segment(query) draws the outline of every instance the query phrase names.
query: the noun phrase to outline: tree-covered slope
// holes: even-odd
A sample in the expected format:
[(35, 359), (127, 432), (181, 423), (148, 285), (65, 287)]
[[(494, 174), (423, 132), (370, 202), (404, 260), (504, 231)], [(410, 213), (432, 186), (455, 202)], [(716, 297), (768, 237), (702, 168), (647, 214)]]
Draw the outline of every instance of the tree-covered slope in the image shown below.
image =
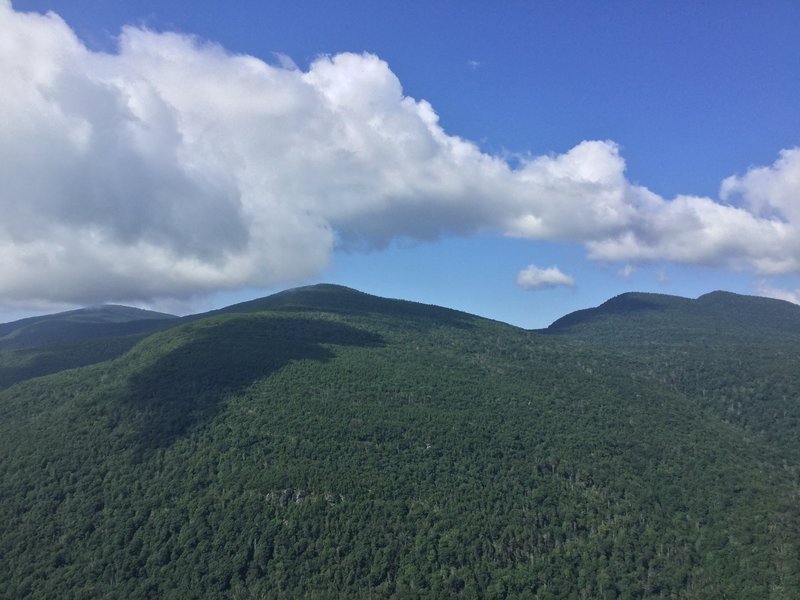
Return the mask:
[(149, 333), (169, 326), (177, 322), (177, 316), (118, 305), (105, 305), (20, 320), (0, 325), (0, 390), (23, 380), (100, 362), (120, 355)]
[(372, 295), (343, 286), (330, 284), (319, 284), (286, 290), (263, 298), (236, 304), (226, 308), (208, 313), (209, 315), (220, 314), (254, 312), (270, 310), (292, 312), (321, 312), (356, 316), (381, 315), (407, 321), (411, 325), (416, 319), (433, 320), (439, 323), (458, 327), (477, 318), (472, 315), (451, 309), (398, 299), (390, 299)]
[(621, 295), (596, 308), (575, 312), (560, 319), (543, 332), (582, 343), (598, 351), (614, 351), (636, 371), (649, 373), (666, 386), (687, 397), (717, 417), (742, 429), (744, 435), (752, 435), (773, 445), (777, 451), (800, 457), (800, 440), (797, 435), (800, 424), (800, 307), (785, 301), (714, 291), (695, 300), (663, 295), (634, 293)]
[(646, 370), (632, 370), (626, 354), (570, 338), (526, 331), (453, 311), (378, 298), (323, 285), (189, 321), (153, 334), (116, 359), (20, 383), (0, 393), (0, 597), (248, 598), (277, 597), (792, 598), (800, 582), (797, 463), (770, 444), (741, 432)]
[(788, 341), (795, 342), (800, 338), (800, 306), (780, 300), (717, 291), (701, 296), (695, 300), (668, 295), (645, 293), (626, 293), (615, 297), (595, 308), (576, 311), (555, 321), (545, 332), (571, 335), (581, 339), (603, 341), (618, 345), (718, 342), (754, 341), (771, 343)]
[(104, 305), (36, 317), (32, 317), (0, 325), (0, 349), (22, 349), (33, 348), (56, 343), (73, 343), (78, 340), (131, 334), (155, 330), (176, 317), (172, 315), (130, 307), (114, 305)]

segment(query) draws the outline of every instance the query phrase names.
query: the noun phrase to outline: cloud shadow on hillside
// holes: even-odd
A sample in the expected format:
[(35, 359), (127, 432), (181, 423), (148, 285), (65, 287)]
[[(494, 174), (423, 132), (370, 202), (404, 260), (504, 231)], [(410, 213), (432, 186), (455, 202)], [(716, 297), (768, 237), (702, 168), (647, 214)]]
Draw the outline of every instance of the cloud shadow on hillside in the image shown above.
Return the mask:
[(221, 410), (226, 396), (239, 392), (258, 379), (268, 376), (293, 361), (305, 359), (326, 362), (334, 357), (334, 351), (325, 345), (381, 347), (385, 341), (379, 335), (344, 324), (319, 319), (273, 318), (236, 318), (192, 327), (189, 341), (161, 357), (151, 366), (129, 378), (125, 401), (136, 410), (139, 421), (138, 441), (142, 450), (168, 446), (191, 429), (213, 419)]

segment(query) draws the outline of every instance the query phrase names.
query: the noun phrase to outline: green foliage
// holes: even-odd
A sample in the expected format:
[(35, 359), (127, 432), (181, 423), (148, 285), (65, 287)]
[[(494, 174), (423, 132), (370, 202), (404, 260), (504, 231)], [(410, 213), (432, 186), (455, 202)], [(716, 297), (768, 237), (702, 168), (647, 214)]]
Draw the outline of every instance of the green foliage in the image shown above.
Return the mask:
[(615, 352), (619, 362), (634, 372), (645, 373), (662, 385), (690, 399), (706, 412), (741, 429), (744, 434), (771, 445), (778, 455), (791, 455), (793, 461), (800, 459), (800, 443), (797, 432), (800, 421), (800, 307), (780, 300), (744, 296), (723, 292), (713, 292), (695, 300), (652, 294), (624, 294), (595, 309), (580, 311), (556, 321), (545, 333), (581, 342), (600, 352)]
[(176, 318), (172, 315), (122, 306), (109, 305), (99, 307), (82, 309), (55, 314), (29, 318), (9, 323), (0, 324), (0, 350), (30, 349), (55, 344), (72, 344), (80, 340), (131, 335), (154, 331), (173, 324)]
[(72, 343), (51, 344), (36, 348), (13, 350), (0, 350), (0, 390), (22, 381), (70, 369), (102, 362), (122, 355), (144, 337), (143, 335), (125, 335), (123, 336), (103, 337)]
[[(584, 331), (545, 336), (440, 308), (371, 297), (332, 286), (320, 286), (242, 306), (156, 333), (113, 360), (18, 383), (0, 395), (0, 597), (249, 598), (295, 597), (676, 598), (792, 598), (800, 584), (797, 454), (769, 435), (753, 434), (747, 423), (720, 416), (716, 402), (704, 403), (681, 388), (692, 380), (678, 356), (702, 357), (698, 341), (677, 325), (674, 340), (664, 333), (651, 360), (638, 356), (647, 340), (626, 345), (583, 320)], [(717, 335), (717, 345), (698, 369), (720, 375), (733, 341)], [(792, 365), (788, 338), (782, 357), (764, 381)], [(728, 375), (746, 401), (749, 384), (736, 369)], [(702, 375), (707, 397), (720, 393), (713, 377)], [(781, 385), (796, 399), (796, 382), (787, 375)]]
[(0, 390), (24, 380), (103, 361), (119, 356), (128, 350), (148, 333), (174, 325), (179, 321), (172, 315), (123, 306), (107, 305), (24, 319), (10, 323), (0, 324)]

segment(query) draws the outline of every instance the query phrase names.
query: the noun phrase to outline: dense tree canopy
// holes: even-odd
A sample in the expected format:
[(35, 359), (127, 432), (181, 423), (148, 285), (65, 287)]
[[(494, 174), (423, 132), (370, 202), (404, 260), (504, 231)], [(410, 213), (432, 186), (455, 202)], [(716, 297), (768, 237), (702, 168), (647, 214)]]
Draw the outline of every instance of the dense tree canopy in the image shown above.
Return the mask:
[(770, 304), (753, 308), (764, 322), (720, 326), (733, 297), (697, 316), (695, 303), (655, 298), (669, 307), (595, 312), (543, 332), (531, 332), (445, 309), (376, 298), (334, 286), (316, 286), (183, 321), (149, 336), (92, 338), (75, 345), (95, 353), (86, 366), (41, 377), (20, 378), (0, 395), (0, 597), (246, 598), (289, 597), (684, 598), (793, 598), (800, 586), (800, 516), (798, 507), (797, 374), (799, 309), (771, 329)]

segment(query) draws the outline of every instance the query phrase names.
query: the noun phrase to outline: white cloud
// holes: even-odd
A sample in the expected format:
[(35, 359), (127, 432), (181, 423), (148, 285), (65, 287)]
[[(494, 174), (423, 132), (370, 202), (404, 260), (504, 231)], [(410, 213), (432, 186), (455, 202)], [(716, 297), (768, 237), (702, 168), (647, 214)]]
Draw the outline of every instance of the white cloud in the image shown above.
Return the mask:
[(279, 66), (284, 69), (291, 70), (299, 70), (299, 67), (291, 57), (284, 53), (278, 52), (274, 52), (272, 53), (276, 60)]
[(800, 289), (791, 290), (775, 287), (766, 282), (762, 281), (759, 285), (757, 291), (758, 295), (790, 302), (800, 305)]
[(800, 202), (798, 202), (798, 191), (800, 191), (800, 148), (782, 151), (774, 164), (766, 167), (753, 167), (744, 176), (732, 176), (722, 182), (720, 196), (724, 200), (740, 199), (751, 213), (789, 223), (796, 223), (800, 218)]
[(617, 271), (617, 274), (624, 279), (628, 279), (632, 276), (636, 269), (630, 264), (625, 264), (622, 268)]
[(556, 265), (548, 268), (540, 268), (534, 265), (529, 265), (527, 268), (519, 272), (516, 280), (518, 285), (526, 289), (534, 289), (549, 288), (561, 286), (574, 287), (574, 281), (573, 277), (563, 273)]
[(769, 274), (800, 271), (800, 175), (800, 150), (786, 150), (772, 167), (757, 168), (722, 183), (722, 199), (742, 199), (736, 205), (687, 195), (668, 200), (628, 181), (618, 147), (611, 141), (583, 141), (564, 154), (529, 157), (513, 161), (481, 152), (475, 143), (445, 133), (431, 104), (405, 96), (400, 82), (386, 63), (370, 53), (318, 57), (305, 72), (277, 54), (278, 67), (187, 36), (129, 27), (121, 32), (117, 53), (91, 52), (58, 16), (16, 12), (0, 0), (0, 115), (0, 301), (71, 302), (128, 301), (165, 297), (180, 298), (243, 286), (262, 288), (315, 276), (327, 265), (334, 247), (379, 248), (398, 237), (426, 240), (447, 234), (466, 235), (488, 230), (525, 238), (584, 243), (591, 258), (629, 263), (668, 261), (721, 265)]

